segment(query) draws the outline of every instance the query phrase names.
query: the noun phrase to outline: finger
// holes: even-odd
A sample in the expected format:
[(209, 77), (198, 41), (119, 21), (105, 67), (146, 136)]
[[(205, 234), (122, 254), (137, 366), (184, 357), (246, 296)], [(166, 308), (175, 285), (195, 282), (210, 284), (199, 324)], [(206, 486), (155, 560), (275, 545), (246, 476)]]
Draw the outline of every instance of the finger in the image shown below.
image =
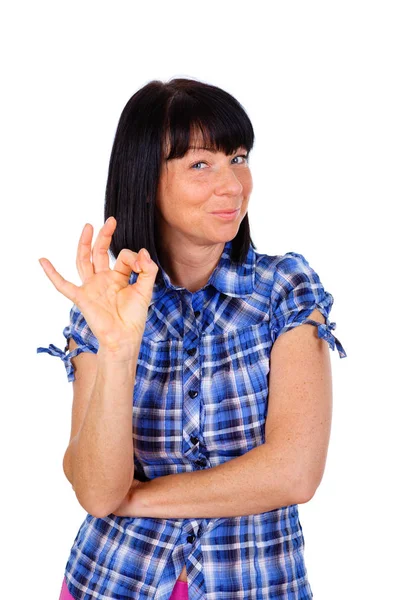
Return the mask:
[(135, 264), (138, 259), (138, 253), (132, 251), (128, 249), (124, 249), (120, 251), (120, 252), (114, 266), (114, 270), (129, 278), (131, 274), (132, 270), (138, 271)]
[(158, 266), (151, 258), (149, 252), (145, 248), (141, 248), (138, 254), (137, 263), (135, 266), (135, 270), (138, 270), (141, 275), (146, 279), (149, 275), (152, 279), (158, 271)]
[(53, 284), (57, 290), (70, 300), (75, 304), (76, 304), (79, 288), (72, 283), (64, 279), (56, 270), (52, 264), (49, 260), (45, 258), (41, 258), (39, 261), (41, 265), (47, 276)]
[[(141, 248), (138, 253), (136, 253), (127, 249), (122, 250), (118, 258), (119, 259), (122, 252), (126, 252), (130, 255), (125, 254), (125, 259), (120, 258), (126, 263), (128, 262), (129, 267), (131, 271), (133, 270), (141, 275), (140, 279), (145, 278), (148, 276), (154, 277), (154, 268), (156, 265), (152, 260), (147, 258), (146, 253), (147, 252), (145, 248)], [(119, 263), (117, 267), (118, 259), (114, 268), (127, 268)]]
[(114, 231), (116, 227), (116, 219), (113, 217), (109, 217), (100, 230), (93, 248), (93, 264), (95, 273), (108, 270), (109, 268), (109, 260), (108, 251)]
[(94, 269), (91, 260), (91, 252), (93, 231), (93, 227), (90, 223), (86, 223), (82, 231), (78, 244), (76, 263), (77, 269), (82, 282), (94, 274)]

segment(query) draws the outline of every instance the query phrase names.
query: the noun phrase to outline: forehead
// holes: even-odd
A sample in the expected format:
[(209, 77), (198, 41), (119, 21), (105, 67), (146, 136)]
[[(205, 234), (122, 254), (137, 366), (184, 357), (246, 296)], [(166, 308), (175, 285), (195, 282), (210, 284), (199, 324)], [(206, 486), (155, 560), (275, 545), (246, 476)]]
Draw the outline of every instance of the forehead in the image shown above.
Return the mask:
[[(225, 150), (219, 150), (214, 146), (212, 146), (212, 141), (207, 136), (207, 131), (205, 134), (205, 138), (201, 131), (196, 130), (192, 130), (188, 140), (189, 144), (186, 150), (186, 156), (201, 152), (208, 152), (214, 154), (220, 153), (225, 155)], [(171, 149), (171, 141), (168, 133), (164, 139), (164, 157), (168, 157)], [(247, 152), (247, 147), (244, 145), (240, 145), (232, 151), (232, 154), (236, 153), (240, 148)], [(185, 158), (183, 155), (180, 159), (174, 159), (177, 160), (181, 160)]]

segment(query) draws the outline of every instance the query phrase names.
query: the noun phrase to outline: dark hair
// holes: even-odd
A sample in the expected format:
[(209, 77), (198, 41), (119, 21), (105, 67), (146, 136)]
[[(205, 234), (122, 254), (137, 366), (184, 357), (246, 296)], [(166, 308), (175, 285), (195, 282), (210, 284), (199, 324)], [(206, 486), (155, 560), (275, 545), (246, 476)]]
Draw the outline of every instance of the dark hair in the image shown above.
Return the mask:
[[(104, 217), (114, 216), (118, 222), (109, 249), (115, 260), (124, 247), (137, 252), (143, 247), (148, 250), (153, 260), (160, 266), (157, 248), (156, 197), (163, 157), (169, 149), (167, 159), (183, 157), (187, 151), (194, 131), (200, 131), (207, 146), (230, 155), (243, 145), (249, 153), (254, 143), (254, 132), (250, 120), (241, 104), (231, 95), (218, 87), (192, 79), (176, 78), (166, 83), (159, 80), (153, 80), (139, 90), (129, 99), (120, 116), (111, 153), (106, 189)], [(251, 238), (248, 218), (246, 214), (232, 243), (231, 259), (234, 263), (243, 264), (250, 245), (256, 248)], [(159, 267), (156, 282), (162, 277)]]

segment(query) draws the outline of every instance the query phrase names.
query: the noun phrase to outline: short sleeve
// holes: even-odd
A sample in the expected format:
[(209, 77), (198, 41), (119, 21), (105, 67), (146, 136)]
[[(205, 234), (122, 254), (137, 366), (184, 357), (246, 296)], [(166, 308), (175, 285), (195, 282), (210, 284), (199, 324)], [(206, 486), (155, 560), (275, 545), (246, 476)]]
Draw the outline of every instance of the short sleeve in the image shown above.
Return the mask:
[[(295, 327), (305, 323), (315, 325), (318, 330), (318, 337), (327, 341), (331, 349), (337, 348), (341, 359), (347, 356), (341, 343), (331, 332), (336, 328), (336, 323), (330, 322), (329, 316), (334, 300), (333, 296), (325, 290), (318, 275), (312, 268), (303, 255), (293, 252), (289, 252), (280, 258), (275, 267), (271, 292), (270, 313), (270, 326), (272, 343), (283, 333)], [(316, 307), (326, 319), (326, 323), (323, 324), (308, 318)]]
[[(37, 353), (41, 353), (45, 352), (53, 356), (58, 356), (63, 362), (66, 370), (68, 382), (75, 381), (74, 368), (71, 359), (83, 352), (97, 353), (99, 346), (98, 340), (91, 330), (79, 308), (74, 304), (70, 311), (70, 322), (63, 330), (63, 334), (66, 340), (66, 344), (63, 351), (51, 343), (48, 347), (37, 347)], [(68, 343), (71, 336), (77, 344), (79, 346), (68, 353)]]

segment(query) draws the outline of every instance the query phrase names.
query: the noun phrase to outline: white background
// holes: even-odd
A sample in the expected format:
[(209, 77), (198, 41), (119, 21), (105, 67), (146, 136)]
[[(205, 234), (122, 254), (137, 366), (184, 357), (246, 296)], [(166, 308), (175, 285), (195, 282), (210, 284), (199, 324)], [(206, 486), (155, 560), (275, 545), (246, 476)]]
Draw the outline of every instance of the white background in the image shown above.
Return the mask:
[(149, 80), (189, 76), (218, 86), (233, 94), (247, 110), (257, 138), (250, 158), (254, 184), (249, 210), (252, 236), (259, 252), (279, 254), (291, 251), (303, 253), (335, 299), (331, 317), (348, 356), (341, 360), (336, 349), (331, 355), (334, 384), (334, 411), (329, 455), (323, 480), (311, 502), (298, 506), (305, 539), (305, 561), (315, 600), (400, 598), (396, 576), (399, 561), (398, 470), (399, 252), (395, 240), (400, 223), (394, 217), (399, 200), (400, 119), (399, 66), (399, 15), (397, 2), (340, 1), (268, 2), (245, 1), (154, 2), (15, 2), (3, 11), (0, 36), (2, 62), (1, 129), (3, 273), (2, 282), (2, 545), (3, 549), (1, 597), (57, 600), (70, 547), (85, 514), (62, 470), (62, 459), (69, 440), (72, 394), (62, 361), (47, 354), (36, 354), (37, 346), (64, 346), (63, 328), (67, 325), (71, 303), (55, 289), (37, 260), (46, 256), (66, 279), (81, 284), (75, 265), (76, 246), (84, 223), (91, 222), (96, 234), (102, 224), (105, 187), (109, 157), (119, 116), (128, 99)]

